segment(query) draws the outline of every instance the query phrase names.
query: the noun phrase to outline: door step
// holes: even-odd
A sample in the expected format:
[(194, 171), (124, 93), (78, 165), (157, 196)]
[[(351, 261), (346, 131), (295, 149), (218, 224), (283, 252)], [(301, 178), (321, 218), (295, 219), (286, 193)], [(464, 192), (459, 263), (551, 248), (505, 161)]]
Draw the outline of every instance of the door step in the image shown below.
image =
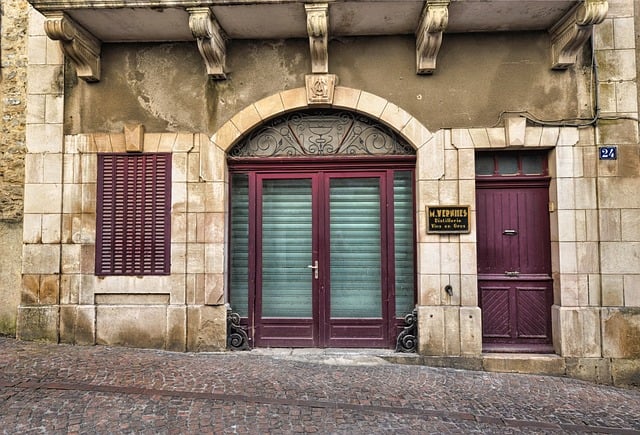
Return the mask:
[(549, 354), (528, 354), (506, 353), (486, 353), (482, 355), (482, 363), (484, 371), (493, 372), (520, 373), (525, 374), (540, 374), (556, 376), (563, 376), (566, 372), (566, 368), (565, 359), (557, 355)]

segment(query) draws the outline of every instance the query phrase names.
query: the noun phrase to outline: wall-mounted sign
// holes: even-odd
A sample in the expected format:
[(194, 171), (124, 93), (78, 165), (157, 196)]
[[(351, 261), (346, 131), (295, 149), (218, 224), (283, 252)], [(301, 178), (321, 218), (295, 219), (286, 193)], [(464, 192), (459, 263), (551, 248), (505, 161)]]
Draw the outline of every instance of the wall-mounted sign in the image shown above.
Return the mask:
[(470, 233), (469, 216), (469, 206), (427, 206), (427, 233)]
[(602, 160), (617, 160), (617, 146), (603, 146), (599, 147), (599, 159)]

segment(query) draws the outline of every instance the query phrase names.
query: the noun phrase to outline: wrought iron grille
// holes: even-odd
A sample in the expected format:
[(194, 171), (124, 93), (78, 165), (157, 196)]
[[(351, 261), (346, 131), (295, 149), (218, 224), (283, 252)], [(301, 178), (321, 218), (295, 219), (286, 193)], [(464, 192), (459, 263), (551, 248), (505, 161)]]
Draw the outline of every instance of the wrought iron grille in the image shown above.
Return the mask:
[(365, 116), (345, 111), (317, 110), (306, 112), (298, 112), (274, 119), (251, 133), (233, 148), (230, 153), (230, 158), (259, 157), (292, 157), (346, 155), (350, 156), (415, 155), (415, 150), (392, 130)]

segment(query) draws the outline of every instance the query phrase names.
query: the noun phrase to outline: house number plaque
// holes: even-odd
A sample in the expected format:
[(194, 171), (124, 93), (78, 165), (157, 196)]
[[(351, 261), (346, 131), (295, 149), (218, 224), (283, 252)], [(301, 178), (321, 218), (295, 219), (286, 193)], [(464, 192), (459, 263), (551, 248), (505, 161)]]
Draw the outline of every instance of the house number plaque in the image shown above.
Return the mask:
[(427, 233), (456, 234), (470, 232), (469, 217), (469, 206), (427, 206)]

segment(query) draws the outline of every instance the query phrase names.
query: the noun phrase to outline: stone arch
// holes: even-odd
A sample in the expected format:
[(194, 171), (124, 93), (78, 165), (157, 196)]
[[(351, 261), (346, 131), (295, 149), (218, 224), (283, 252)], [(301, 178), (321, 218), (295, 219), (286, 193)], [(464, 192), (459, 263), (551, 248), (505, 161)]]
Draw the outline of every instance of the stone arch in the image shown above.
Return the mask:
[[(351, 110), (365, 115), (384, 124), (393, 129), (414, 148), (418, 150), (433, 138), (433, 134), (418, 120), (400, 107), (383, 98), (367, 92), (351, 88), (337, 86), (335, 90), (333, 103), (329, 106), (330, 108)], [(240, 137), (264, 122), (279, 115), (298, 110), (314, 107), (307, 102), (306, 88), (297, 88), (278, 93), (253, 103), (245, 108), (220, 127), (216, 133), (211, 137), (211, 141), (216, 144), (219, 149), (227, 153)]]

